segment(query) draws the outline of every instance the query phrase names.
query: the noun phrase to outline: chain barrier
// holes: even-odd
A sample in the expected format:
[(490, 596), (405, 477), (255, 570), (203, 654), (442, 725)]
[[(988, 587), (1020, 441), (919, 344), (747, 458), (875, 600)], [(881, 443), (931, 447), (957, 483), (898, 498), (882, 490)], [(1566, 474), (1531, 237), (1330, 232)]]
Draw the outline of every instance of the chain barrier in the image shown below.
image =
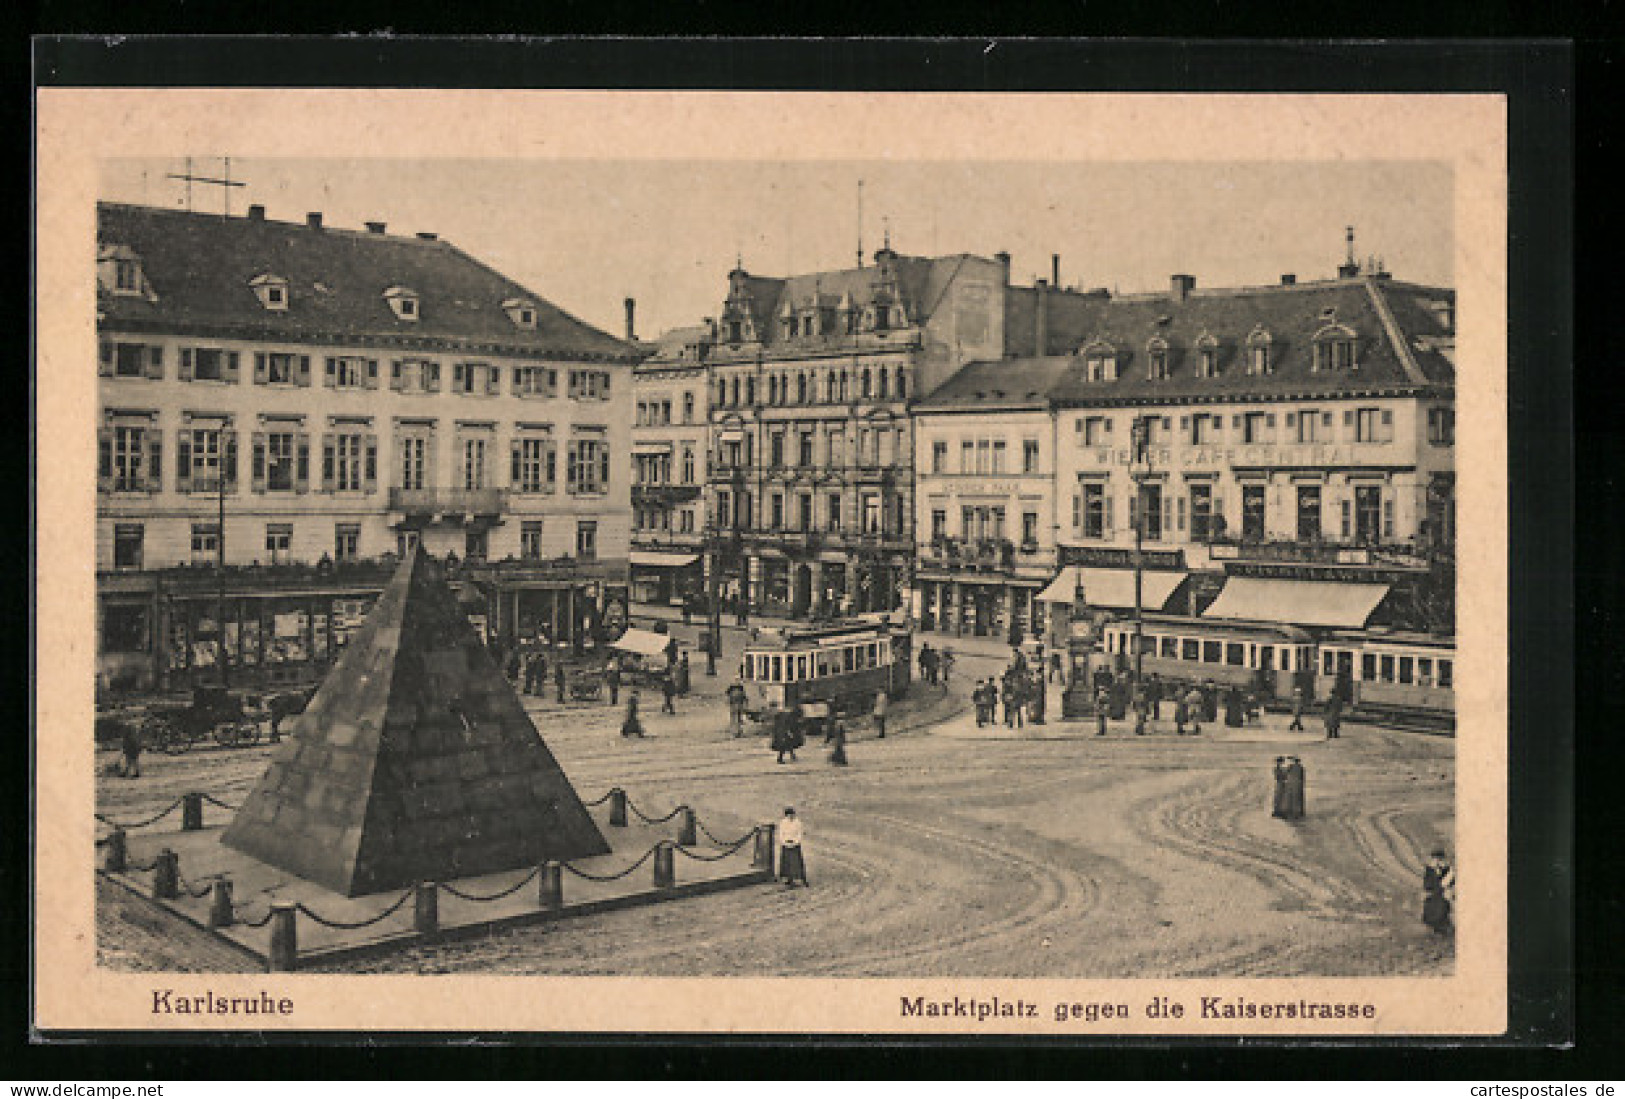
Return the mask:
[(155, 858), (152, 862), (143, 864), (127, 861), (124, 868), (126, 872), (152, 872), (156, 870), (157, 862)]
[(328, 919), (319, 915), (301, 902), (296, 904), (296, 909), (322, 926), (337, 930), (358, 930), (380, 922), (391, 916), (407, 903), (415, 894), (415, 888), (408, 888), (395, 903), (374, 917), (358, 922), (348, 922)]
[(203, 793), (202, 798), (220, 808), (230, 811), (235, 811), (240, 808), (240, 805), (232, 805), (218, 798), (211, 794)]
[(731, 846), (713, 855), (700, 854), (683, 846), (676, 846), (674, 850), (693, 860), (705, 862), (718, 862), (730, 857), (756, 836), (754, 832), (745, 836)]
[(584, 802), (584, 807), (591, 808), (603, 804), (609, 800), (620, 788), (616, 787), (608, 791), (603, 795), (595, 800)]
[(629, 809), (643, 822), (651, 825), (664, 823), (673, 819), (688, 806), (680, 805), (664, 816), (656, 818), (647, 815), (639, 809), (628, 795), (626, 802)]
[(696, 825), (699, 831), (712, 843), (720, 847), (727, 847), (736, 848), (755, 836), (756, 830), (752, 830), (738, 840), (734, 841), (723, 841), (719, 839), (704, 825), (702, 820), (696, 817)]
[(536, 878), (542, 870), (538, 866), (511, 886), (498, 892), (489, 895), (467, 893), (447, 883), (440, 883), (439, 887), (451, 895), (467, 901), (479, 903), (491, 902), (502, 899), (515, 893)]
[(96, 819), (113, 828), (127, 831), (147, 827), (168, 815), (183, 804), (184, 797), (178, 797), (166, 808), (152, 817), (139, 822), (126, 823), (115, 821), (99, 813), (94, 814)]
[(578, 869), (568, 862), (561, 864), (562, 869), (584, 880), (603, 883), (618, 880), (627, 876), (635, 871), (651, 858), (661, 844), (657, 844), (652, 847), (637, 861), (620, 872), (608, 875), (595, 875)]
[(254, 929), (266, 926), (271, 920), (274, 914), (274, 909), (269, 908), (264, 916), (257, 920), (251, 920), (237, 916), (238, 912), (246, 909), (247, 905), (234, 905), (232, 910), (236, 923), (249, 928)]
[(200, 899), (210, 894), (214, 887), (214, 879), (207, 881), (201, 890), (193, 890), (185, 877), (177, 872), (177, 882), (180, 888), (193, 898)]

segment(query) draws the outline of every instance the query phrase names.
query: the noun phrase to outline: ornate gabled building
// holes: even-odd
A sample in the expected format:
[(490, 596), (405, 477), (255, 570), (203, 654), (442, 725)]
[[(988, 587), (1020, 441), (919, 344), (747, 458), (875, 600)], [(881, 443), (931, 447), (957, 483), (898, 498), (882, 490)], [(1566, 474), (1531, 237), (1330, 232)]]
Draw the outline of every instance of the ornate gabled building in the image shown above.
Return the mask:
[[(1096, 609), (1118, 613), (1133, 606), (1131, 561), (1140, 513), (1148, 581), (1141, 596), (1145, 608), (1198, 613), (1231, 576), (1313, 579), (1343, 585), (1388, 585), (1389, 593), (1375, 608), (1351, 596), (1350, 627), (1383, 621), (1438, 632), (1452, 628), (1454, 513), (1454, 291), (1404, 282), (1350, 262), (1332, 280), (1204, 291), (1188, 276), (1174, 275), (1168, 293), (1121, 296), (1037, 291), (1029, 346), (1049, 353), (970, 364), (916, 405), (915, 414), (921, 613), (940, 629), (1004, 635), (1042, 631), (1047, 605), (1070, 607), (1079, 588)], [(1145, 463), (1132, 463), (1134, 422), (1143, 419), (1148, 433)], [(1254, 609), (1292, 620), (1286, 607)], [(995, 424), (985, 412), (1009, 406)], [(1050, 467), (1054, 489), (1040, 491)]]
[(914, 396), (946, 379), (966, 360), (1004, 355), (1004, 302), (1009, 262), (964, 255), (928, 258), (899, 255), (887, 245), (874, 255), (874, 266), (766, 279), (736, 267), (706, 352), (710, 385), (710, 524), (717, 537), (717, 587), (723, 598), (781, 614), (898, 607), (911, 580), (913, 543), (912, 450), (908, 406)]
[(458, 561), (455, 574), (471, 612), (502, 641), (544, 633), (555, 640), (579, 639), (606, 614), (624, 613), (628, 555), (632, 346), (578, 320), (433, 234), (390, 235), (381, 222), (355, 232), (324, 225), (319, 213), (298, 224), (269, 220), (259, 205), (235, 218), (104, 202), (98, 206), (97, 326), (100, 348), (97, 550), (101, 674), (108, 684), (178, 684), (218, 676), (222, 639), (226, 665), (245, 681), (305, 680), (328, 664), (389, 576), (390, 560), (413, 542)]

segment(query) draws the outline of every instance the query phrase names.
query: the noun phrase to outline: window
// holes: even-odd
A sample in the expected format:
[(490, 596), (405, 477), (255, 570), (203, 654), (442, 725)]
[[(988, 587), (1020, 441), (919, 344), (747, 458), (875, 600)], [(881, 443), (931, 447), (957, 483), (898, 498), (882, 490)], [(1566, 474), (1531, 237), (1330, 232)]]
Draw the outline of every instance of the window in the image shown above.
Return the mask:
[(596, 558), (597, 540), (597, 521), (583, 521), (577, 522), (576, 539), (576, 558), (583, 560), (591, 560)]
[(1167, 342), (1160, 338), (1151, 340), (1147, 347), (1148, 375), (1149, 380), (1165, 380), (1170, 376), (1168, 346)]
[(144, 527), (140, 524), (116, 524), (114, 530), (113, 555), (113, 564), (116, 569), (140, 569), (143, 563)]
[(103, 344), (103, 355), (112, 355), (113, 375), (121, 377), (139, 377), (150, 376), (161, 376), (163, 347), (143, 344), (119, 342), (111, 345)]
[(452, 392), (466, 395), (493, 395), (498, 391), (500, 383), (500, 370), (486, 362), (457, 362), (453, 364)]
[(1250, 484), (1242, 486), (1242, 538), (1253, 543), (1263, 541), (1266, 529), (1266, 504), (1265, 485)]
[(1190, 535), (1193, 541), (1201, 542), (1209, 539), (1212, 533), (1212, 521), (1214, 509), (1213, 486), (1206, 484), (1191, 484), (1189, 488)]
[(1083, 426), (1084, 446), (1100, 446), (1107, 445), (1112, 431), (1112, 421), (1109, 417), (1094, 416), (1083, 419)]
[(1354, 441), (1362, 443), (1385, 443), (1393, 440), (1393, 413), (1389, 410), (1370, 408), (1361, 408), (1345, 414), (1345, 421), (1353, 417)]
[(265, 457), (265, 487), (267, 491), (291, 492), (296, 487), (296, 437), (293, 431), (270, 431), (264, 435)]
[(292, 532), (292, 524), (269, 524), (266, 528), (265, 550), (268, 562), (272, 564), (285, 564), (290, 560)]
[(226, 370), (234, 355), (229, 356), (227, 352), (217, 348), (193, 348), (183, 352), (183, 356), (189, 352), (191, 367), (191, 377), (196, 380), (215, 381), (226, 381)]
[(1039, 442), (1035, 439), (1024, 439), (1023, 444), (1023, 466), (1022, 473), (1030, 475), (1039, 473)]
[(557, 370), (547, 367), (531, 365), (515, 367), (513, 373), (515, 391), (521, 396), (534, 397), (552, 396), (556, 392), (557, 378)]
[(946, 532), (947, 515), (945, 509), (933, 509), (931, 516), (931, 538), (933, 543), (940, 543), (947, 537)]
[(1253, 412), (1245, 414), (1242, 421), (1243, 435), (1242, 442), (1248, 444), (1258, 444), (1274, 441), (1275, 417), (1272, 413)]
[(1143, 513), (1143, 535), (1146, 540), (1159, 541), (1163, 538), (1164, 520), (1164, 506), (1162, 486), (1157, 484), (1143, 484), (1138, 498), (1141, 502)]
[(113, 428), (112, 467), (112, 488), (116, 491), (140, 491), (148, 487), (146, 473), (148, 458), (148, 430), (142, 427), (121, 425)]
[(1203, 640), (1201, 644), (1201, 662), (1215, 664), (1222, 663), (1223, 655), (1223, 642), (1215, 640)]
[(106, 652), (133, 653), (145, 653), (149, 647), (149, 625), (148, 608), (140, 605), (124, 605), (110, 604), (103, 607), (99, 631), (102, 650)]
[(1225, 646), (1225, 663), (1234, 666), (1244, 666), (1246, 662), (1246, 652), (1243, 643), (1229, 642)]
[[(1321, 415), (1316, 409), (1300, 409), (1296, 414), (1296, 442), (1303, 444), (1315, 443), (1319, 440), (1320, 434)], [(1293, 416), (1289, 413), (1289, 422)], [(1288, 427), (1293, 425), (1290, 421)]]
[(194, 564), (205, 564), (214, 563), (220, 550), (219, 535), (219, 526), (215, 523), (193, 523), (191, 530), (191, 553)]
[(1300, 542), (1320, 541), (1322, 528), (1321, 519), (1322, 512), (1320, 485), (1299, 485), (1297, 491), (1297, 537)]
[(1453, 409), (1448, 407), (1435, 407), (1428, 410), (1427, 419), (1429, 444), (1436, 446), (1450, 446), (1454, 444), (1455, 413)]
[(989, 472), (993, 474), (1000, 474), (1004, 472), (1006, 444), (1003, 439), (992, 440), (991, 460)]
[(484, 489), (487, 485), (486, 461), (487, 453), (487, 440), (482, 437), (468, 437), (461, 440), (460, 487), (466, 490)]
[(947, 443), (943, 441), (933, 441), (932, 447), (931, 472), (937, 474), (945, 473), (947, 461)]
[(1349, 371), (1357, 368), (1356, 343), (1352, 332), (1340, 326), (1324, 330), (1315, 337), (1312, 369), (1317, 372), (1328, 371)]
[[(687, 424), (693, 422), (695, 411), (696, 402), (694, 392), (684, 392), (683, 399), (683, 423)], [(805, 385), (804, 377), (802, 381), (803, 389)]]
[[(694, 484), (696, 476), (696, 463), (694, 447), (692, 443), (683, 443), (681, 473), (683, 484)], [(809, 466), (811, 465), (810, 454), (803, 464)], [(810, 436), (806, 438), (810, 451)]]
[(784, 510), (784, 500), (782, 495), (774, 492), (770, 497), (770, 529), (778, 530), (783, 528)]
[(770, 436), (770, 465), (775, 468), (783, 466), (783, 446), (784, 438), (782, 434), (776, 433)]
[(363, 457), (363, 436), (358, 433), (339, 433), (334, 436), (333, 484), (336, 491), (360, 491), (364, 482)]
[(798, 496), (798, 530), (809, 531), (814, 528), (813, 499), (811, 493), (803, 493)]
[(1252, 375), (1268, 375), (1272, 370), (1271, 349), (1272, 336), (1265, 330), (1258, 328), (1248, 337), (1247, 374)]
[(1114, 350), (1108, 347), (1094, 347), (1085, 351), (1085, 369), (1086, 379), (1090, 382), (1114, 381), (1117, 377), (1117, 358)]
[(969, 474), (976, 472), (975, 464), (976, 458), (976, 445), (974, 441), (966, 440), (961, 442), (961, 460), (960, 473)]
[(115, 286), (118, 291), (125, 292), (138, 292), (140, 288), (139, 266), (135, 260), (125, 258), (115, 259)]
[(489, 541), (489, 531), (487, 527), (481, 526), (472, 526), (465, 529), (465, 559), (475, 561), (484, 561), (488, 555)]
[(1216, 442), (1222, 420), (1219, 414), (1192, 414), (1191, 421), (1191, 444), (1196, 445), (1210, 445)]
[(839, 532), (842, 528), (842, 502), (840, 493), (829, 493), (827, 500), (826, 522), (828, 531)]
[[(694, 533), (695, 527), (695, 514), (691, 511), (684, 511), (679, 514), (680, 522), (680, 533), (690, 534)], [(810, 506), (809, 508), (809, 523), (810, 521)]]
[(236, 433), (218, 426), (180, 429), (177, 438), (177, 489), (182, 492), (214, 492), (222, 489), (229, 493), (235, 491), (237, 454)]
[(360, 528), (359, 524), (342, 523), (335, 526), (334, 552), (333, 557), (336, 562), (349, 562), (359, 559), (359, 548)]
[(1206, 379), (1219, 377), (1219, 350), (1217, 340), (1210, 336), (1206, 336), (1199, 340), (1197, 345), (1198, 355), (1198, 377)]
[(567, 450), (567, 491), (573, 494), (596, 494), (606, 491), (609, 478), (609, 452), (606, 443), (596, 439), (577, 439), (569, 442)]
[(1036, 547), (1038, 539), (1038, 514), (1034, 512), (1024, 512), (1022, 519), (1022, 546)]
[(1110, 525), (1108, 517), (1109, 499), (1106, 494), (1105, 485), (1100, 482), (1087, 482), (1082, 487), (1082, 535), (1087, 538), (1104, 538)]

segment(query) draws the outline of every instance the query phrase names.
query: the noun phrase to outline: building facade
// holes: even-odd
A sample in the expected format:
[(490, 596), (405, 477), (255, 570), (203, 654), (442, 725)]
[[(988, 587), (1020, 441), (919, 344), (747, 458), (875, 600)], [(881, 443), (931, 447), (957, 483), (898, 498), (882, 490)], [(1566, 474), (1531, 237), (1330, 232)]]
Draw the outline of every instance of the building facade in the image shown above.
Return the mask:
[(575, 319), (432, 234), (389, 235), (381, 222), (358, 232), (326, 227), (317, 213), (301, 224), (267, 220), (261, 206), (238, 218), (103, 203), (98, 212), (97, 323), (100, 351), (97, 554), (102, 673), (108, 684), (173, 685), (218, 675), (222, 640), (227, 671), (253, 681), (297, 680), (328, 664), (383, 583), (392, 559), (414, 540), (452, 562), (472, 614), (499, 638), (580, 639), (606, 616), (624, 615), (631, 514), (629, 504), (632, 347)]
[[(1408, 283), (1348, 263), (1334, 280), (1199, 292), (1189, 276), (1175, 276), (1166, 295), (1050, 294), (1041, 346), (1066, 352), (970, 365), (916, 407), (917, 462), (923, 471), (917, 502), (922, 554), (940, 567), (923, 575), (921, 610), (940, 629), (1032, 633), (1047, 609), (1130, 610), (1137, 527), (1143, 564), (1143, 607), (1198, 614), (1231, 575), (1390, 585), (1386, 614), (1397, 624), (1440, 633), (1452, 629), (1454, 517), (1454, 293)], [(1008, 525), (1010, 516), (1029, 513), (1038, 496), (1013, 476), (989, 483), (964, 471), (967, 460), (980, 471), (978, 410), (1002, 403), (1022, 408), (1020, 430), (999, 421), (1008, 449), (1050, 437), (1055, 450), (1051, 517), (1056, 581), (1032, 599), (1032, 578), (1019, 572), (1021, 543), (1050, 548)], [(994, 538), (1008, 559), (991, 568), (983, 557), (945, 561), (954, 542), (981, 547), (987, 529), (980, 516), (1002, 510), (1007, 524)], [(1135, 447), (1135, 423), (1145, 424), (1144, 446)], [(986, 488), (987, 501), (962, 498)]]
[(710, 452), (709, 395), (709, 327), (676, 329), (657, 340), (651, 355), (635, 368), (634, 389), (631, 574), (634, 601), (660, 605), (696, 605), (703, 595), (706, 518), (705, 489)]
[(875, 253), (873, 266), (779, 278), (753, 277), (741, 267), (732, 272), (720, 317), (710, 324), (710, 522), (719, 550), (711, 554), (722, 599), (771, 612), (797, 615), (895, 608), (912, 581), (914, 509), (910, 402), (970, 359), (1003, 354), (1004, 297), (1009, 263), (967, 255), (927, 258), (899, 255), (888, 246)]

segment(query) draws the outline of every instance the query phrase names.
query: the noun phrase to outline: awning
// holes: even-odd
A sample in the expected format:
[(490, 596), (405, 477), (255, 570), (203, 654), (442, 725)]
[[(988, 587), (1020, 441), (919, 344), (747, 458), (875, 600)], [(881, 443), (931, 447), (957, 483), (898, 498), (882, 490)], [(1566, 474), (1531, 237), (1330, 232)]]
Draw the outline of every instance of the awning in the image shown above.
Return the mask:
[(687, 554), (678, 552), (658, 551), (644, 551), (632, 550), (629, 555), (630, 564), (639, 566), (684, 567), (694, 564), (698, 559), (698, 554)]
[(647, 657), (651, 657), (663, 655), (672, 641), (671, 637), (646, 630), (635, 628), (628, 628), (611, 646), (615, 649)]
[[(1080, 581), (1084, 590), (1084, 601), (1089, 606), (1131, 610), (1134, 604), (1135, 570), (1076, 566), (1067, 566), (1038, 597), (1042, 602), (1072, 604)], [(1182, 571), (1147, 571), (1143, 573), (1141, 593), (1141, 610), (1161, 611), (1188, 574)]]
[(1274, 622), (1309, 627), (1365, 628), (1372, 614), (1391, 589), (1388, 584), (1231, 577), (1218, 596), (1201, 617)]

